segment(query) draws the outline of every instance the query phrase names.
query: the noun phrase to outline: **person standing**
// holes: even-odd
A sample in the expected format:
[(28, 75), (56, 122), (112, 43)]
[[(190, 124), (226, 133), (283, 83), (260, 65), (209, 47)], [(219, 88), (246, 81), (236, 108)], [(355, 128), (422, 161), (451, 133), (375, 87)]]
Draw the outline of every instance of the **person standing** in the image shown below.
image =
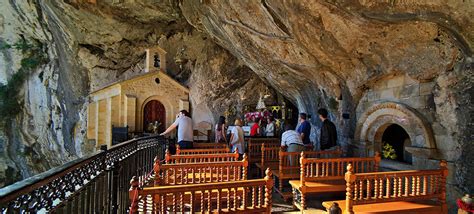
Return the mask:
[(232, 147), (232, 152), (235, 152), (236, 148), (237, 149), (239, 154), (242, 155), (244, 154), (244, 150), (242, 145), (244, 144), (244, 132), (241, 126), (242, 126), (242, 122), (240, 119), (236, 119), (234, 123), (235, 126), (234, 127), (231, 132), (230, 141), (229, 139), (230, 144)]
[(226, 127), (225, 129), (226, 121), (225, 123), (226, 118), (224, 116), (220, 116), (219, 119), (219, 120), (215, 127), (215, 142), (218, 143), (222, 143), (227, 142), (226, 139)]
[(327, 150), (335, 146), (337, 146), (337, 132), (336, 127), (328, 118), (328, 112), (326, 109), (322, 108), (318, 110), (319, 117), (323, 123), (320, 134), (320, 144), (321, 150)]
[(311, 128), (311, 124), (306, 120), (307, 118), (307, 114), (305, 113), (300, 113), (299, 118), (300, 125), (299, 126), (296, 131), (300, 134), (300, 137), (303, 143), (308, 150), (312, 145), (310, 139)]
[[(165, 135), (169, 133), (176, 128), (177, 128), (178, 136), (178, 145), (183, 149), (191, 149), (193, 146), (193, 129), (192, 120), (188, 111), (184, 110), (181, 110), (176, 119), (175, 122), (162, 133), (160, 134), (161, 136)], [(175, 155), (176, 149), (175, 147), (173, 152), (173, 149), (174, 145), (168, 145), (172, 148), (170, 148), (170, 153)]]
[(273, 121), (273, 117), (271, 116), (270, 115), (267, 119), (267, 123), (265, 131), (265, 136), (270, 137), (276, 136), (275, 135), (275, 122)]
[[(287, 148), (287, 152), (300, 152), (305, 150), (305, 145), (304, 145), (299, 133), (293, 129), (295, 127), (290, 124), (288, 122), (285, 126), (285, 131), (282, 135), (281, 140), (281, 147), (285, 147)], [(290, 165), (294, 166), (295, 164), (296, 166), (298, 160), (292, 160), (293, 158), (294, 157), (290, 156)]]
[(253, 121), (254, 121), (254, 123), (251, 127), (250, 134), (251, 137), (259, 136), (260, 134), (260, 128), (259, 124), (260, 120), (259, 118), (255, 117)]

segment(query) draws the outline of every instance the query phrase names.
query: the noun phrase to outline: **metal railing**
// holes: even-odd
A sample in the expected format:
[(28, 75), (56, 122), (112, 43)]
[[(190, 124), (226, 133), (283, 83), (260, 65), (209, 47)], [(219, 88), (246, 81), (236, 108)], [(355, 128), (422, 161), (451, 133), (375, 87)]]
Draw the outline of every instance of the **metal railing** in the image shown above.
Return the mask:
[(173, 142), (160, 136), (150, 136), (135, 139), (121, 143), (110, 148), (102, 147), (98, 153), (69, 162), (61, 166), (0, 189), (0, 213), (39, 213), (43, 212), (56, 213), (126, 213), (129, 207), (129, 195), (130, 180), (134, 175), (145, 181), (153, 169), (154, 158), (158, 156), (163, 160), (165, 145)]

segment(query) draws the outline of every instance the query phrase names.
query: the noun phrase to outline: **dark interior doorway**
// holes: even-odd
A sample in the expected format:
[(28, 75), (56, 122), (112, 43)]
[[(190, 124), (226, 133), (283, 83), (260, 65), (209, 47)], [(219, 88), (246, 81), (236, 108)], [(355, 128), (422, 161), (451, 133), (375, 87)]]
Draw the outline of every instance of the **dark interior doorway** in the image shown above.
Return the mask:
[(412, 145), (408, 134), (400, 125), (393, 124), (386, 128), (383, 134), (382, 139), (383, 145), (384, 143), (382, 151), (386, 152), (388, 151), (384, 144), (390, 145), (394, 151), (390, 153), (397, 155), (395, 158), (391, 157), (386, 157), (383, 155), (384, 158), (412, 164), (412, 158), (411, 154), (406, 151), (404, 147)]
[(165, 130), (166, 118), (166, 112), (164, 107), (162, 103), (156, 100), (151, 100), (145, 105), (143, 119), (144, 117), (143, 124), (143, 131), (146, 132), (150, 132), (150, 130), (148, 130), (150, 123), (154, 124), (157, 121), (161, 124), (158, 129), (159, 134)]

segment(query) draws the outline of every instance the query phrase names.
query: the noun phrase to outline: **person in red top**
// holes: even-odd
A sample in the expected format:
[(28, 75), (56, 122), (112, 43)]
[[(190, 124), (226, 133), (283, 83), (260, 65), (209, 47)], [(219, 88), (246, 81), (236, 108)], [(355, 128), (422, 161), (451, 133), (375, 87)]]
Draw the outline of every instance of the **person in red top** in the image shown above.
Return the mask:
[(259, 136), (260, 134), (260, 129), (259, 125), (260, 119), (258, 118), (254, 118), (254, 123), (251, 128), (250, 131), (250, 136)]

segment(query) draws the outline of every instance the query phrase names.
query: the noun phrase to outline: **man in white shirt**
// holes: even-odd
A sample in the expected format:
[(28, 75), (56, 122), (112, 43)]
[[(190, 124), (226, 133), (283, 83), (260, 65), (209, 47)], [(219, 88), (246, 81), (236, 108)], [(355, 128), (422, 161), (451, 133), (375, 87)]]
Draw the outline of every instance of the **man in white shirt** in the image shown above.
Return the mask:
[[(285, 131), (282, 135), (281, 140), (281, 146), (283, 147), (287, 147), (287, 152), (300, 152), (305, 150), (305, 147), (301, 138), (300, 133), (294, 130), (292, 125), (288, 123), (285, 126)], [(297, 165), (297, 160), (291, 160), (293, 159), (290, 155), (290, 163), (292, 166)]]
[[(159, 135), (166, 135), (177, 127), (178, 127), (178, 143), (181, 149), (192, 149), (193, 145), (193, 129), (192, 120), (189, 113), (185, 110), (181, 110), (177, 117), (176, 121), (162, 133)], [(175, 153), (172, 148), (170, 148), (170, 152), (171, 154)]]

